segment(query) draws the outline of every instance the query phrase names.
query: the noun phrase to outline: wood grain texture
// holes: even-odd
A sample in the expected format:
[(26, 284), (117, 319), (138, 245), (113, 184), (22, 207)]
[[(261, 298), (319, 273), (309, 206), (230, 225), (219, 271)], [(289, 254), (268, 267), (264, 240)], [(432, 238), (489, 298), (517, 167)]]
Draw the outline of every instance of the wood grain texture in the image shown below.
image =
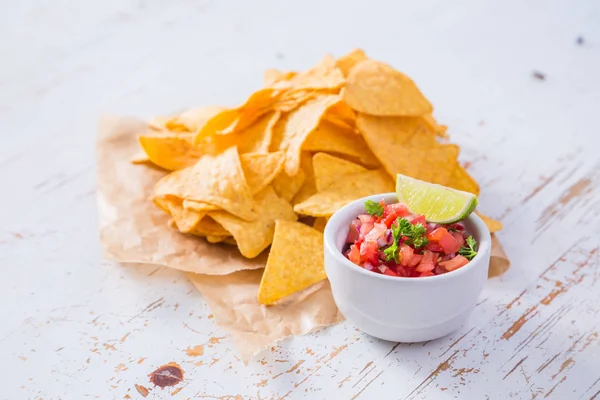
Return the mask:
[[(474, 0), (403, 2), (316, 1), (284, 2), (114, 0), (90, 2), (28, 0), (5, 2), (0, 20), (0, 174), (0, 262), (2, 266), (0, 344), (3, 396), (12, 399), (131, 398), (176, 399), (444, 399), (459, 398), (492, 399), (600, 399), (600, 250), (600, 167), (596, 118), (600, 105), (600, 3), (583, 0), (574, 8), (569, 2), (530, 1), (478, 2)], [(303, 337), (278, 343), (245, 367), (233, 351), (230, 339), (218, 329), (203, 299), (181, 273), (154, 266), (120, 266), (104, 261), (97, 237), (94, 142), (96, 121), (103, 112), (147, 117), (204, 104), (235, 105), (260, 86), (265, 68), (304, 69), (318, 61), (327, 51), (339, 55), (361, 46), (373, 57), (390, 63), (412, 77), (435, 106), (437, 118), (448, 125), (451, 139), (462, 146), (461, 159), (482, 186), (481, 212), (503, 220), (505, 229), (498, 234), (514, 265), (503, 277), (490, 280), (469, 322), (458, 332), (438, 340), (412, 345), (383, 342), (366, 336), (347, 323)], [(162, 390), (149, 384), (148, 374), (171, 361), (186, 370), (182, 384)], [(545, 73), (545, 81), (532, 77), (533, 70)]]

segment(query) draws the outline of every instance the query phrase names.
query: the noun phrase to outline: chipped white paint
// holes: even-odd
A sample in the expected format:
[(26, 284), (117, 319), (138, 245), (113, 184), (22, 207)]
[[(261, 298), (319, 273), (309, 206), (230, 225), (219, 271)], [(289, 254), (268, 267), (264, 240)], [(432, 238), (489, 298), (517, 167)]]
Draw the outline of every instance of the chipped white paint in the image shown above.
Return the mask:
[[(411, 399), (600, 398), (600, 337), (599, 244), (600, 204), (597, 114), (600, 107), (600, 2), (584, 0), (577, 3), (538, 0), (490, 2), (468, 0), (411, 2), (309, 1), (291, 3), (271, 0), (255, 2), (118, 0), (91, 2), (4, 1), (0, 27), (0, 195), (0, 305), (1, 398), (26, 399), (142, 398), (143, 386), (151, 389), (148, 398), (271, 399), (382, 398)], [(506, 229), (499, 234), (514, 265), (503, 278), (490, 280), (471, 320), (459, 333), (426, 344), (400, 345), (369, 339), (347, 324), (281, 343), (244, 368), (225, 334), (216, 327), (203, 300), (181, 273), (148, 266), (123, 267), (102, 261), (95, 212), (94, 130), (101, 112), (148, 116), (200, 104), (232, 104), (259, 85), (265, 68), (304, 69), (329, 50), (339, 55), (355, 47), (364, 47), (373, 57), (387, 61), (413, 76), (436, 106), (438, 119), (450, 125), (451, 138), (463, 146), (462, 158), (483, 187), (482, 212), (502, 218)], [(185, 382), (169, 391), (150, 388), (147, 373), (172, 360), (185, 369)], [(533, 69), (547, 74), (545, 82), (532, 78)], [(580, 47), (575, 41), (580, 34), (585, 40)]]

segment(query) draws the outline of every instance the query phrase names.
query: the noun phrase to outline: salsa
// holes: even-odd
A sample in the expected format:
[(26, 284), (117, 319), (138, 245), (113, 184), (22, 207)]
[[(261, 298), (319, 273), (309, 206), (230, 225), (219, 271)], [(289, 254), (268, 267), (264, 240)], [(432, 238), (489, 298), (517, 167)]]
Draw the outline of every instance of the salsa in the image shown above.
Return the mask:
[(372, 272), (397, 277), (425, 277), (444, 274), (462, 267), (470, 262), (477, 253), (477, 243), (460, 222), (452, 224), (438, 224), (428, 223), (424, 215), (412, 214), (406, 205), (399, 203), (386, 204), (383, 199), (379, 203), (369, 200), (365, 204), (366, 214), (360, 215), (351, 222), (343, 253), (353, 263)]

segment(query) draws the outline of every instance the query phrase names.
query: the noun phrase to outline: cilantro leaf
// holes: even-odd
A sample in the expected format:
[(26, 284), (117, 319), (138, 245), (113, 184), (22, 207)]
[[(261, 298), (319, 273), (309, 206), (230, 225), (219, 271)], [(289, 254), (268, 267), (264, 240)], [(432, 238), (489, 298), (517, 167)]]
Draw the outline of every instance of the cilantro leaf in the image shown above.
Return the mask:
[(425, 246), (429, 242), (425, 235), (427, 229), (421, 224), (412, 224), (405, 218), (398, 218), (391, 226), (393, 242), (390, 246), (383, 251), (387, 261), (393, 260), (399, 263), (399, 251), (400, 243), (405, 236), (406, 238), (406, 244), (418, 248)]
[(474, 248), (478, 245), (477, 244), (476, 240), (471, 236), (469, 236), (466, 240), (466, 242), (467, 246), (464, 246), (459, 249), (458, 254), (463, 256), (469, 260), (469, 261), (473, 259), (477, 254), (477, 252)]
[(380, 217), (384, 212), (384, 208), (381, 204), (371, 200), (367, 200), (365, 203), (365, 208), (367, 213), (373, 216), (375, 216)]

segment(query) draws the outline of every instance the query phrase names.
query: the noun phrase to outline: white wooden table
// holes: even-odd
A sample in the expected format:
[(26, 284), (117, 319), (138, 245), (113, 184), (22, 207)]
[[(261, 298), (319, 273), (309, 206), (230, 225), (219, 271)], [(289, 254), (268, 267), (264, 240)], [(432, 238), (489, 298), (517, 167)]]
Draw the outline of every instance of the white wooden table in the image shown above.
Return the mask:
[[(507, 399), (600, 399), (600, 227), (600, 129), (600, 2), (592, 0), (574, 2), (545, 0), (489, 2), (471, 0), (389, 1), (195, 1), (121, 0), (99, 1), (3, 1), (0, 16), (0, 308), (0, 399), (142, 399), (135, 384), (151, 388), (148, 399), (300, 399)], [(202, 104), (235, 104), (260, 85), (264, 68), (305, 69), (327, 52), (340, 55), (356, 47), (362, 47), (374, 58), (384, 60), (412, 76), (435, 105), (438, 118), (449, 125), (452, 139), (463, 147), (462, 158), (482, 185), (481, 210), (504, 221), (505, 228), (499, 235), (514, 265), (505, 276), (489, 281), (473, 316), (460, 332), (430, 343), (409, 345), (382, 342), (363, 335), (348, 323), (278, 344), (244, 367), (226, 334), (217, 328), (202, 298), (180, 272), (154, 267), (123, 267), (103, 260), (97, 236), (94, 145), (96, 120), (106, 112), (147, 117)], [(185, 382), (168, 390), (152, 389), (146, 374), (172, 360), (185, 369)], [(203, 345), (204, 355), (187, 355), (186, 349)], [(545, 74), (545, 80), (533, 78), (533, 70)]]

